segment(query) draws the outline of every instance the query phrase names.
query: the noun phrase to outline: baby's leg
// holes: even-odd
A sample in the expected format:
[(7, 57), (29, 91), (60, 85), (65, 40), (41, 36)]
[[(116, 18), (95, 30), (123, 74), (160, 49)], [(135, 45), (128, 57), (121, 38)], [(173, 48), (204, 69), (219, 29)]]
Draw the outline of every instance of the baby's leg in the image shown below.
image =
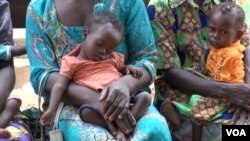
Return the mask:
[(19, 106), (18, 102), (14, 99), (11, 99), (7, 100), (7, 102), (3, 110), (1, 111), (0, 116), (0, 128), (3, 128), (7, 126), (8, 124), (13, 118), (18, 111), (20, 106)]
[(136, 120), (140, 118), (140, 117), (144, 115), (147, 109), (150, 105), (152, 100), (152, 98), (150, 94), (146, 92), (142, 92), (140, 93), (135, 96), (134, 105), (133, 107), (132, 105), (131, 111), (134, 116)]
[(162, 103), (161, 108), (161, 112), (166, 118), (168, 120), (175, 126), (177, 126), (177, 127), (181, 125), (183, 120), (178, 114), (171, 101), (167, 99), (164, 99), (166, 100)]
[(95, 104), (84, 104), (84, 105), (80, 107), (80, 110), (79, 115), (82, 120), (89, 123), (93, 124), (97, 124), (107, 129), (108, 128), (106, 123), (104, 119), (101, 115), (101, 113), (98, 108), (93, 105)]
[(116, 136), (116, 140), (119, 141), (126, 141), (126, 137), (124, 133), (122, 131), (118, 130)]

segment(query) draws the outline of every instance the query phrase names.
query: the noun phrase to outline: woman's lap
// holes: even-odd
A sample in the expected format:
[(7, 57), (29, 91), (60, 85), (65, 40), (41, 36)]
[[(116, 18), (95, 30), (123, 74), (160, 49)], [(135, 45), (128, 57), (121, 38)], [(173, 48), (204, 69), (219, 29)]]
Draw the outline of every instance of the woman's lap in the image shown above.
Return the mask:
[[(74, 139), (75, 140), (115, 140), (109, 132), (103, 128), (97, 125), (89, 124), (82, 121), (80, 119), (78, 115), (78, 109), (74, 107), (70, 106), (65, 106), (62, 111), (60, 117), (59, 122), (59, 126), (63, 134), (64, 138), (66, 141)], [(133, 134), (132, 135), (131, 140), (134, 141), (152, 140), (159, 141), (166, 141), (171, 140), (171, 137), (169, 129), (164, 117), (161, 116), (154, 106), (150, 106), (148, 109), (147, 113), (138, 121)]]

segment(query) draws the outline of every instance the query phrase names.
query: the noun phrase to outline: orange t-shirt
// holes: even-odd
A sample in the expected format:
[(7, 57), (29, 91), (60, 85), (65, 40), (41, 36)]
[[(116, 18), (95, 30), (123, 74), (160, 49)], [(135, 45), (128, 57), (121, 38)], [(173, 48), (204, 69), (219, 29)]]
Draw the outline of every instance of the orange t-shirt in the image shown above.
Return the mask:
[(74, 50), (69, 54), (63, 57), (61, 66), (59, 74), (69, 78), (70, 79), (71, 79), (76, 83), (98, 91), (102, 90), (105, 86), (116, 80), (120, 79), (122, 75), (120, 72), (124, 64), (124, 57), (122, 54), (116, 53), (116, 52), (112, 54), (110, 58), (105, 60), (100, 61), (82, 60), (76, 57), (79, 53), (80, 51), (81, 45), (78, 45), (76, 49)]
[(211, 52), (209, 53), (207, 61), (206, 66), (209, 76), (211, 76), (214, 80), (219, 81), (234, 83), (239, 82), (244, 82), (244, 64), (243, 60), (242, 60), (244, 56), (243, 53), (245, 49), (245, 47), (239, 43), (241, 42), (239, 41), (238, 41), (230, 46), (223, 48), (220, 49), (212, 48)]

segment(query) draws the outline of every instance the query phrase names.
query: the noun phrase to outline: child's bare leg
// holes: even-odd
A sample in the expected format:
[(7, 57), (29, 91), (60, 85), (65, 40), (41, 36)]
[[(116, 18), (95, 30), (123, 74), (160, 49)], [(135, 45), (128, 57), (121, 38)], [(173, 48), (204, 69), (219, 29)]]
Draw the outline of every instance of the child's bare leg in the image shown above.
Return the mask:
[(19, 108), (19, 106), (18, 102), (14, 99), (9, 99), (11, 100), (8, 100), (3, 110), (2, 112), (1, 110), (0, 117), (0, 127), (3, 128), (12, 120), (14, 116), (17, 112)]
[(192, 124), (192, 141), (201, 141), (202, 139), (202, 128), (203, 126), (202, 125)]
[(12, 120), (14, 116), (17, 112), (19, 108), (19, 106), (18, 102), (14, 99), (9, 99), (11, 100), (8, 100), (5, 106), (1, 112), (0, 115), (0, 137), (9, 137), (10, 135), (10, 133), (6, 130), (2, 128), (5, 128), (8, 124), (11, 120)]
[(165, 118), (168, 119), (173, 125), (178, 127), (179, 126), (182, 124), (183, 120), (178, 114), (173, 106), (171, 101), (167, 99), (164, 99), (166, 100), (162, 103), (161, 108), (161, 114), (162, 112), (163, 116), (167, 117)]
[(126, 137), (124, 133), (120, 130), (118, 129), (116, 136), (116, 140), (119, 141), (126, 141)]
[(94, 107), (94, 104), (87, 104), (88, 106), (81, 110), (80, 109), (80, 113), (79, 114), (82, 120), (88, 123), (95, 124), (97, 124), (107, 129), (108, 127), (104, 119), (101, 115), (100, 111), (96, 108), (98, 107)]
[(138, 120), (140, 117), (144, 115), (147, 109), (150, 105), (152, 100), (152, 98), (150, 94), (146, 92), (142, 92), (138, 94), (135, 97), (135, 99), (134, 106), (132, 106), (131, 111), (135, 119)]
[[(117, 135), (117, 131), (116, 127), (114, 127), (113, 123), (112, 123), (109, 121), (106, 122), (106, 121), (103, 117), (101, 113), (97, 108), (98, 107), (93, 105), (95, 104), (86, 104), (80, 107), (80, 111), (79, 115), (81, 119), (85, 122), (93, 124), (97, 124), (105, 128), (110, 130), (110, 131), (113, 136)], [(119, 136), (123, 137), (120, 135), (117, 136), (121, 137)]]

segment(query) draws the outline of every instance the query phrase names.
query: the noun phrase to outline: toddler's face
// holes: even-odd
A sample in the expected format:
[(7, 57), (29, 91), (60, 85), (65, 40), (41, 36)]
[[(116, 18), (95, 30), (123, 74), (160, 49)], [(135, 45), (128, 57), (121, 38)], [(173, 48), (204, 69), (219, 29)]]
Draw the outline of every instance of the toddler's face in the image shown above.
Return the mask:
[(226, 14), (222, 14), (221, 12), (213, 12), (209, 20), (208, 27), (208, 40), (211, 46), (215, 48), (222, 48), (226, 47), (230, 45), (236, 41), (237, 31), (235, 28), (235, 23), (234, 19)]
[(101, 25), (99, 24), (95, 24), (97, 25), (93, 25), (92, 28), (89, 33), (86, 37), (84, 43), (83, 41), (83, 46), (82, 53), (80, 54), (84, 54), (85, 58), (89, 60), (98, 61), (104, 60), (109, 58), (113, 52), (116, 47), (118, 46), (122, 39), (122, 35), (119, 32), (114, 29), (113, 25), (109, 24)]

